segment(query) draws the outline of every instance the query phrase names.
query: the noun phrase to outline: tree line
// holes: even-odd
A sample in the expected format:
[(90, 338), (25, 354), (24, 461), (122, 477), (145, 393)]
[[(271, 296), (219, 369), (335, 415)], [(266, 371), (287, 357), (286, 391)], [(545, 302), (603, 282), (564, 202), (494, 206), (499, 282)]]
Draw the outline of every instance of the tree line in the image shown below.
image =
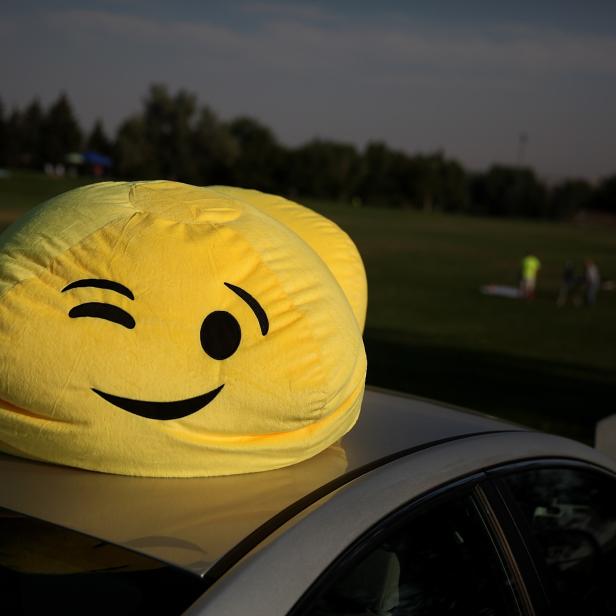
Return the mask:
[(40, 169), (47, 163), (64, 163), (67, 153), (91, 150), (110, 156), (114, 164), (109, 174), (118, 179), (170, 179), (196, 184), (231, 184), (282, 194), (295, 198), (307, 197), (362, 204), (497, 216), (563, 219), (585, 210), (594, 209), (616, 214), (616, 174), (594, 184), (582, 179), (569, 179), (548, 187), (529, 166), (495, 165), (484, 171), (472, 172), (441, 152), (413, 155), (391, 148), (385, 142), (371, 142), (361, 150), (351, 144), (317, 138), (294, 149), (281, 144), (270, 128), (248, 116), (223, 122), (207, 105), (200, 105), (195, 95), (183, 90), (172, 93), (163, 85), (157, 84), (150, 87), (140, 112), (124, 120), (113, 137), (107, 136), (100, 119), (87, 135), (79, 125), (68, 97), (63, 94), (45, 109), (36, 99), (22, 109), (5, 110), (0, 100), (0, 167)]

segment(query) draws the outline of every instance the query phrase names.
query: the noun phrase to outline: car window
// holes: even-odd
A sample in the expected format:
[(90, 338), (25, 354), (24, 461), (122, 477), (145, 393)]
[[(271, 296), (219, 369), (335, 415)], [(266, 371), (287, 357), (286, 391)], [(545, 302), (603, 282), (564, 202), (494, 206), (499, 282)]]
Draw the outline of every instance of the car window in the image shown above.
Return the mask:
[(198, 577), (137, 553), (52, 524), (0, 508), (0, 568), (1, 614), (34, 615), (53, 613), (65, 616), (102, 615), (124, 616), (146, 614), (180, 615), (204, 590), (203, 583)]
[(511, 475), (505, 479), (529, 527), (549, 577), (548, 583), (559, 613), (592, 616), (616, 615), (616, 480), (602, 473), (574, 468), (546, 468), (529, 470)]
[(365, 553), (332, 571), (323, 591), (302, 610), (302, 614), (313, 616), (369, 615), (378, 616), (445, 614), (492, 616), (519, 614), (512, 581), (503, 565), (487, 528), (472, 497), (468, 496), (448, 503), (441, 503), (396, 524), (396, 528)]

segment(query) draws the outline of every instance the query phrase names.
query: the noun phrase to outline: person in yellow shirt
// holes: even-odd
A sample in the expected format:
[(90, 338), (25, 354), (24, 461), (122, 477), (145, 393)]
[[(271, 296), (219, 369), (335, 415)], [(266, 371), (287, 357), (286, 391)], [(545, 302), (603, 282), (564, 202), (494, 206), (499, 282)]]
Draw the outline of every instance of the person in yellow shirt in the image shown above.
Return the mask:
[(520, 294), (523, 299), (534, 299), (535, 293), (537, 274), (541, 266), (539, 259), (535, 255), (529, 254), (522, 259), (521, 268)]

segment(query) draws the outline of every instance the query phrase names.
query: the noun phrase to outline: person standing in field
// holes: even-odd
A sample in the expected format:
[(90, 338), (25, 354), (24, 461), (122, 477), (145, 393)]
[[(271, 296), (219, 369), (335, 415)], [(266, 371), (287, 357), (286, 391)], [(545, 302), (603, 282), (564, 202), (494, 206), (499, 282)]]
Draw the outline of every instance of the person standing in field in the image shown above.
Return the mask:
[(522, 259), (521, 267), (521, 271), (520, 294), (523, 299), (533, 299), (535, 295), (536, 281), (538, 271), (542, 265), (536, 256), (529, 254)]
[(597, 295), (600, 285), (600, 276), (598, 266), (590, 259), (586, 259), (584, 262), (584, 283), (586, 304), (591, 305), (595, 304)]
[(565, 305), (572, 294), (577, 282), (574, 265), (571, 261), (567, 261), (564, 266), (561, 286), (557, 300), (557, 305), (561, 306)]

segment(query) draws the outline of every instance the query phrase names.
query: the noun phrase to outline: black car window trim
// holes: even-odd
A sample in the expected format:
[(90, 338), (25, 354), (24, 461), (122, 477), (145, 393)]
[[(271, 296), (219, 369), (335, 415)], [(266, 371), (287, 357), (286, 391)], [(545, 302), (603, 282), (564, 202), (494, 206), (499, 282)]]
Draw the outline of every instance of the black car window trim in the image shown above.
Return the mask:
[[(504, 502), (511, 520), (513, 529), (519, 540), (525, 547), (525, 551), (531, 563), (532, 568), (539, 580), (542, 599), (549, 614), (554, 608), (552, 598), (554, 592), (547, 567), (542, 558), (540, 547), (532, 534), (532, 530), (521, 509), (505, 480), (508, 475), (515, 474), (519, 471), (514, 471), (509, 473), (502, 472), (493, 480), (493, 484), (500, 494)], [(546, 468), (540, 464), (533, 463), (533, 466), (523, 465), (524, 470), (531, 468)]]
[(517, 533), (517, 540), (525, 546), (525, 551), (532, 563), (532, 567), (536, 573), (542, 590), (542, 601), (545, 605), (546, 612), (555, 609), (552, 598), (555, 594), (547, 566), (543, 559), (540, 547), (533, 535), (532, 530), (511, 490), (505, 481), (506, 477), (530, 470), (555, 469), (569, 469), (580, 470), (584, 472), (597, 473), (616, 480), (616, 473), (604, 467), (594, 463), (571, 458), (549, 457), (551, 458), (535, 458), (516, 462), (486, 470), (486, 475), (491, 479), (491, 483), (499, 494), (507, 511), (511, 526), (510, 533), (512, 537)]
[(505, 480), (507, 476), (513, 475), (530, 470), (541, 469), (569, 469), (580, 470), (584, 472), (598, 473), (616, 481), (616, 473), (602, 466), (593, 463), (571, 458), (549, 457), (551, 458), (535, 458), (511, 463), (490, 469), (485, 471), (495, 489), (499, 493), (512, 525), (512, 531), (516, 532), (520, 540), (524, 545), (544, 589), (544, 595), (548, 602), (550, 593), (550, 577), (542, 557), (540, 548), (533, 536), (532, 530), (512, 492)]
[(547, 458), (535, 457), (485, 469), (486, 474), (493, 479), (526, 470), (556, 468), (569, 468), (589, 471), (598, 472), (616, 480), (616, 472), (603, 466), (592, 462), (566, 457), (549, 457)]
[[(481, 493), (481, 485), (487, 478), (485, 472), (475, 472), (466, 476), (445, 484), (427, 494), (416, 497), (383, 517), (357, 539), (335, 559), (330, 564), (304, 593), (289, 612), (287, 616), (304, 616), (312, 605), (331, 586), (331, 580), (344, 575), (359, 561), (373, 550), (387, 537), (395, 533), (414, 518), (448, 501), (468, 497), (475, 507), (505, 571), (511, 575), (511, 569), (517, 568), (515, 561), (509, 561), (512, 551), (510, 546), (504, 547), (500, 542), (508, 543), (508, 538), (501, 532), (495, 532), (488, 520), (486, 508), (492, 507), (489, 498), (482, 498), (477, 495)], [(518, 586), (521, 575), (518, 571), (514, 578), (515, 586), (512, 590), (520, 614), (525, 616), (534, 614), (524, 582)], [(508, 561), (505, 566), (503, 559)]]
[(505, 562), (511, 576), (515, 581), (521, 599), (527, 613), (536, 614), (546, 614), (548, 609), (548, 596), (542, 581), (542, 577), (536, 568), (533, 556), (529, 553), (528, 546), (521, 535), (512, 515), (507, 501), (496, 483), (488, 478), (478, 488), (479, 498), (488, 500), (487, 516), (489, 523), (493, 525), (493, 531), (500, 540), (501, 549), (510, 551)]

